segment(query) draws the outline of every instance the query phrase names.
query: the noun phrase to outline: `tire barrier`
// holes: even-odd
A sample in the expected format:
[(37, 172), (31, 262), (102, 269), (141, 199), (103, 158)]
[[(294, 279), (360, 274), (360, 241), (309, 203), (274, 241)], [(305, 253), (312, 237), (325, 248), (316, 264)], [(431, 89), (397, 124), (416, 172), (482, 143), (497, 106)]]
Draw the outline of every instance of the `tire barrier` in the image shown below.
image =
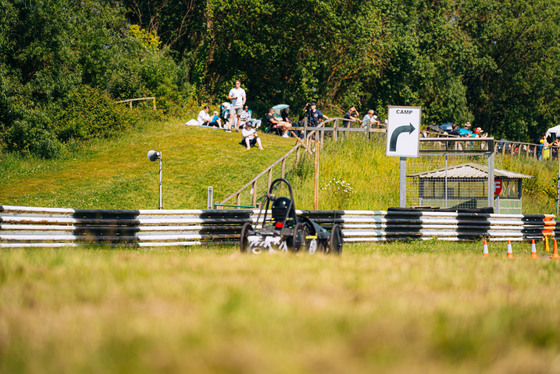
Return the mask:
[[(55, 247), (97, 245), (109, 246), (114, 245), (141, 247), (183, 246), (210, 244), (238, 244), (241, 227), (246, 222), (255, 223), (258, 210), (101, 210), (0, 206), (0, 248), (15, 247)], [(383, 242), (399, 240), (420, 240), (471, 241), (486, 238), (490, 241), (521, 241), (542, 240), (543, 236), (556, 236), (556, 222), (553, 215), (509, 215), (488, 213), (419, 211), (410, 209), (406, 210), (372, 211), (355, 210), (339, 211), (315, 211), (303, 210), (298, 213), (330, 229), (335, 222), (343, 227), (344, 243), (353, 242)]]

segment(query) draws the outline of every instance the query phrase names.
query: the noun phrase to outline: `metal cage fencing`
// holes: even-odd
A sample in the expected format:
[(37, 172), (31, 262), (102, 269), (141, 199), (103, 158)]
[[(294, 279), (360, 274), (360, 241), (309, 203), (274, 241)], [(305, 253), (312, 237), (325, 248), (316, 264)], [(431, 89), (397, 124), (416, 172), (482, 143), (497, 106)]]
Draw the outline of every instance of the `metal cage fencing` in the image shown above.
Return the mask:
[[(406, 177), (405, 186), (406, 202), (403, 206), (401, 197), (401, 207), (427, 207), (445, 209), (479, 209), (493, 206), (494, 165), (493, 154), (493, 139), (457, 138), (459, 139), (421, 139), (419, 146), (419, 157), (405, 159)], [(401, 195), (404, 189), (401, 184)]]

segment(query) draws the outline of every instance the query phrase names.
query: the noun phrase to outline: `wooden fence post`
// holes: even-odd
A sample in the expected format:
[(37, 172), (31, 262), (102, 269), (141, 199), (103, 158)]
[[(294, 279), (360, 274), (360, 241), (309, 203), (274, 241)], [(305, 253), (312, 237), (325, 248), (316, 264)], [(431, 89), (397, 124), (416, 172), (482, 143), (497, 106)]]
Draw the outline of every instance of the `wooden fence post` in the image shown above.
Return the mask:
[(253, 187), (252, 204), (254, 206), (256, 206), (257, 196), (257, 181), (256, 179), (253, 183)]
[(285, 157), (282, 161), (281, 168), (281, 178), (284, 179), (285, 177), (285, 171), (286, 159)]
[(314, 196), (314, 210), (318, 210), (319, 198), (319, 149), (317, 140), (315, 140), (315, 175)]
[(334, 141), (338, 141), (338, 119), (335, 119), (335, 122), (333, 128), (333, 135)]
[(538, 146), (534, 146), (533, 149), (533, 158), (537, 158), (537, 152)]
[(272, 169), (274, 168), (270, 168), (268, 174), (268, 180), (267, 191), (269, 190), (272, 182)]

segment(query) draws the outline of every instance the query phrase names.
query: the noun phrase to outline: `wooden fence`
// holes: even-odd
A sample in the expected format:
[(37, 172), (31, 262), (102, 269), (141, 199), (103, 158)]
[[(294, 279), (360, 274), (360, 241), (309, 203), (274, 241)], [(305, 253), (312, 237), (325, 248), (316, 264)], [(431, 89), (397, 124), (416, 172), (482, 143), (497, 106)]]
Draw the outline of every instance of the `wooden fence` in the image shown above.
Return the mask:
[[(524, 156), (528, 158), (538, 158), (539, 154), (545, 150), (545, 146), (541, 144), (503, 140), (494, 140), (494, 148), (495, 154), (508, 155), (512, 157), (520, 156)], [(422, 134), (426, 138), (459, 138), (459, 136), (446, 134), (442, 134), (429, 131)], [(558, 160), (560, 152), (559, 151), (560, 147), (549, 145), (548, 148), (550, 151), (550, 159)], [(482, 139), (480, 138), (471, 138), (474, 139)]]
[[(0, 206), (0, 248), (29, 247), (54, 247), (100, 245), (109, 246), (162, 247), (187, 246), (207, 244), (230, 244), (238, 242), (241, 227), (246, 222), (256, 222), (258, 210), (91, 210), (6, 206)], [(545, 236), (559, 235), (553, 215), (508, 215), (483, 213), (404, 210), (374, 211), (310, 211), (304, 210), (297, 213), (319, 223), (328, 229), (335, 223), (343, 227), (344, 242), (382, 242), (398, 240), (427, 240), (435, 238), (447, 241), (472, 241), (485, 237), (492, 241), (521, 241), (540, 240)]]
[[(324, 144), (325, 134), (331, 135), (334, 141), (338, 141), (342, 134), (353, 132), (364, 134), (369, 142), (371, 133), (387, 132), (383, 126), (376, 128), (371, 126), (355, 128), (350, 127), (350, 123), (343, 125), (349, 121), (342, 118), (332, 118), (321, 123), (316, 127), (308, 127), (306, 123), (304, 127), (292, 127), (291, 129), (295, 131), (303, 131), (302, 139), (299, 139), (293, 148), (248, 182), (243, 186), (220, 202), (215, 205), (219, 207), (230, 205), (235, 201), (235, 205), (240, 206), (242, 203), (242, 194), (249, 189), (251, 192), (251, 204), (256, 207), (259, 193), (258, 186), (264, 186), (263, 178), (267, 178), (266, 187), (267, 192), (273, 179), (275, 168), (280, 168), (280, 173), (277, 173), (279, 177), (284, 178), (286, 174), (289, 158), (295, 155), (295, 160), (294, 164), (296, 167), (301, 157), (302, 147), (310, 154), (313, 154), (314, 140), (318, 142), (321, 149)], [(351, 123), (359, 123), (361, 127), (361, 122), (354, 121)]]
[(133, 102), (149, 100), (153, 100), (153, 110), (156, 110), (156, 98), (154, 97), (148, 97), (144, 98), (138, 98), (128, 99), (115, 102), (118, 103), (129, 103), (129, 108), (132, 109), (133, 107)]

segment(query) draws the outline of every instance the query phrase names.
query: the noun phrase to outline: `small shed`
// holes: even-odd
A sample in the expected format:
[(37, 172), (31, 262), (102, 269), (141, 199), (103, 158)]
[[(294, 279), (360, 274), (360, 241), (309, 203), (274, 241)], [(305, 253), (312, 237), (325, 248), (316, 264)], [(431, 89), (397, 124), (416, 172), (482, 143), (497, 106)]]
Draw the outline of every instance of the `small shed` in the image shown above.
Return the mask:
[[(416, 179), (418, 190), (418, 206), (426, 206), (461, 209), (468, 208), (482, 208), (488, 206), (488, 170), (487, 166), (471, 163), (467, 163), (459, 165), (410, 175), (406, 177)], [(495, 192), (494, 206), (495, 212), (505, 214), (522, 214), (522, 180), (535, 177), (528, 175), (494, 168)]]

